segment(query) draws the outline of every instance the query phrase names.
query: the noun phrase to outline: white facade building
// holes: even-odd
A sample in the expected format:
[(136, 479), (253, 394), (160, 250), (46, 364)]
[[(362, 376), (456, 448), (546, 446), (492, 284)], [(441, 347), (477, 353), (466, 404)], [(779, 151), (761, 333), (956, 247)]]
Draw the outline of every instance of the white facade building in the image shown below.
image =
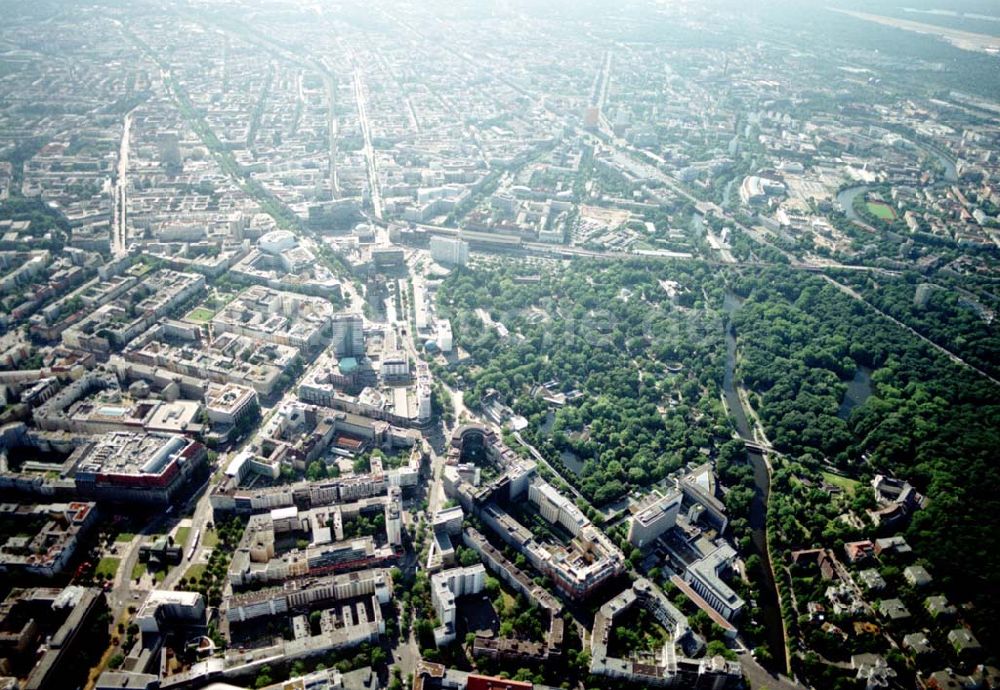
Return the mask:
[(436, 341), (441, 352), (448, 353), (452, 351), (453, 347), (453, 337), (452, 328), (449, 320), (445, 319), (441, 319), (436, 322)]
[(418, 422), (424, 422), (430, 419), (432, 415), (431, 388), (428, 384), (422, 382), (417, 385), (417, 416)]
[(158, 633), (162, 625), (177, 624), (188, 624), (204, 622), (206, 614), (206, 605), (205, 598), (198, 592), (180, 592), (164, 590), (152, 590), (136, 614), (135, 621), (141, 631), (145, 633)]
[(431, 255), (434, 260), (444, 264), (464, 266), (468, 264), (469, 248), (468, 243), (458, 238), (451, 238), (447, 237), (433, 236), (430, 241), (430, 245)]
[(635, 547), (640, 548), (646, 547), (656, 540), (665, 532), (675, 526), (677, 516), (681, 507), (682, 495), (680, 491), (673, 489), (639, 512), (631, 519), (628, 537), (629, 542)]
[(684, 580), (717, 611), (728, 620), (733, 619), (742, 609), (745, 602), (729, 586), (722, 578), (722, 572), (730, 569), (737, 555), (734, 549), (727, 544), (723, 544), (703, 558), (690, 564), (684, 574)]
[(385, 506), (385, 524), (388, 542), (394, 546), (402, 546), (402, 516), (401, 489), (395, 485), (388, 488), (388, 500)]
[(533, 481), (528, 488), (528, 499), (537, 506), (541, 516), (551, 523), (558, 523), (575, 536), (579, 534), (589, 521), (579, 508), (568, 498), (559, 493), (555, 487), (543, 481)]
[(485, 585), (485, 567), (480, 563), (469, 567), (457, 568), (438, 573), (432, 576), (431, 581), (432, 602), (441, 624), (434, 632), (436, 646), (441, 647), (455, 640), (455, 625), (457, 609), (455, 599), (461, 596), (480, 593)]

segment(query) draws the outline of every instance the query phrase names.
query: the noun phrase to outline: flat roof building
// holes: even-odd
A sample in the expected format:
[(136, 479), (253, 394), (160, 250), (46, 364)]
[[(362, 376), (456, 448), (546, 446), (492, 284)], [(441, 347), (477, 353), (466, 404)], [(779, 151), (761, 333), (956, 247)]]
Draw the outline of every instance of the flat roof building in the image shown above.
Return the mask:
[(263, 286), (252, 286), (244, 291), (212, 318), (212, 325), (217, 333), (231, 332), (279, 344), (302, 348), (318, 347), (325, 339), (334, 313), (333, 305), (324, 298), (274, 290)]
[[(597, 612), (590, 638), (590, 674), (618, 678), (648, 686), (692, 688), (720, 688), (733, 687), (742, 682), (742, 671), (739, 663), (727, 661), (720, 656), (701, 659), (685, 658), (682, 645), (691, 640), (692, 634), (686, 618), (651, 581), (640, 578), (629, 588), (605, 603)], [(636, 605), (646, 609), (668, 634), (668, 640), (661, 649), (646, 653), (632, 653), (628, 658), (609, 656), (609, 646), (612, 630), (622, 616)]]
[(152, 590), (135, 615), (135, 622), (143, 633), (159, 633), (163, 628), (173, 625), (196, 625), (206, 623), (206, 604), (204, 596), (197, 592), (161, 590)]
[(224, 614), (229, 622), (242, 622), (258, 618), (283, 614), (289, 611), (364, 596), (374, 596), (379, 604), (386, 604), (391, 600), (393, 587), (389, 571), (384, 569), (371, 569), (322, 577), (288, 581), (279, 586), (235, 594), (228, 598), (224, 606)]
[(114, 432), (105, 435), (97, 441), (77, 449), (73, 474), (77, 489), (82, 496), (119, 501), (168, 503), (199, 466), (203, 466), (207, 460), (207, 449), (200, 443), (178, 435), (150, 433)]
[(704, 557), (690, 564), (684, 574), (685, 581), (717, 611), (729, 620), (738, 615), (745, 603), (722, 578), (722, 573), (730, 568), (736, 557), (736, 552), (729, 544), (723, 544)]
[(435, 235), (430, 238), (430, 245), (431, 257), (436, 261), (443, 264), (463, 266), (467, 265), (469, 256), (469, 244), (462, 239)]
[(252, 388), (232, 383), (221, 385), (210, 386), (205, 398), (205, 409), (210, 421), (217, 424), (234, 425), (241, 421), (259, 414), (259, 401), (256, 393)]
[(74, 655), (84, 634), (100, 612), (104, 609), (105, 601), (103, 593), (99, 589), (69, 586), (59, 592), (51, 602), (52, 615), (57, 616), (65, 615), (64, 621), (55, 633), (50, 636), (41, 656), (35, 664), (22, 686), (23, 690), (62, 690), (62, 681), (68, 666), (78, 663), (78, 659)]
[(628, 536), (629, 543), (640, 549), (650, 545), (664, 533), (676, 525), (676, 519), (680, 509), (683, 495), (678, 489), (671, 489), (648, 506), (639, 511), (631, 518)]
[(454, 640), (456, 635), (455, 628), (457, 613), (456, 599), (461, 596), (479, 593), (483, 590), (485, 583), (485, 567), (480, 563), (468, 567), (452, 569), (434, 574), (431, 578), (431, 599), (441, 625), (434, 631), (435, 642), (438, 647), (444, 646)]
[(45, 520), (40, 530), (33, 535), (8, 537), (0, 546), (0, 573), (22, 573), (51, 578), (63, 571), (76, 551), (79, 542), (98, 520), (98, 513), (95, 502), (71, 502), (64, 504), (22, 505), (16, 504), (0, 504), (0, 518), (6, 525), (20, 529), (19, 524), (31, 525), (41, 518)]

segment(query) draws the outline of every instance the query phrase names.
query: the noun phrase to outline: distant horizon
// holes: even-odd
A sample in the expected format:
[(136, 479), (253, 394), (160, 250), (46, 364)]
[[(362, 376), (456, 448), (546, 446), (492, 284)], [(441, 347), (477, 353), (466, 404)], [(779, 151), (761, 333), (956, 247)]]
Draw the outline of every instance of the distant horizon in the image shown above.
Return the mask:
[(986, 687), (1000, 662), (1000, 114), (1000, 0), (0, 0), (0, 575), (0, 684), (42, 690), (180, 687), (208, 690), (219, 677), (241, 690), (489, 690), (645, 690), (650, 687), (731, 690)]

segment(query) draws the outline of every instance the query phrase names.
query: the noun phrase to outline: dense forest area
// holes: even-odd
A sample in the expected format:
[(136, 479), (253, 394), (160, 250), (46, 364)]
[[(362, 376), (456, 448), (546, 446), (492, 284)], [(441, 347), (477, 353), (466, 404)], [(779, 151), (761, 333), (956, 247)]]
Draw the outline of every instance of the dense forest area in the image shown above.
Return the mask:
[[(820, 38), (820, 43), (815, 46), (817, 62), (826, 64), (823, 41), (836, 50), (855, 50), (876, 58), (869, 58), (879, 77), (912, 93), (958, 91), (990, 98), (1000, 89), (1000, 71), (995, 69), (995, 58), (987, 53), (961, 49), (936, 36), (887, 26), (843, 14), (827, 7), (824, 3), (802, 2), (775, 2), (761, 6), (769, 21), (762, 22), (764, 36), (807, 35)], [(863, 12), (890, 15), (899, 12), (899, 7), (893, 3), (880, 4), (877, 8), (864, 0), (852, 0), (839, 6)], [(927, 16), (907, 15), (908, 20), (941, 25), (946, 20), (936, 15), (930, 23)], [(870, 98), (877, 98), (882, 90), (871, 89)], [(908, 63), (908, 69), (901, 69), (900, 63)]]
[[(996, 527), (1000, 501), (996, 486), (995, 451), (1000, 420), (1000, 390), (982, 377), (955, 364), (907, 332), (874, 314), (821, 280), (777, 270), (741, 274), (734, 282), (734, 289), (747, 299), (734, 318), (740, 350), (739, 371), (752, 392), (773, 445), (801, 462), (815, 467), (829, 459), (854, 476), (869, 476), (877, 470), (907, 479), (930, 498), (930, 505), (916, 514), (905, 534), (917, 553), (933, 567), (937, 581), (960, 601), (972, 603), (981, 635), (996, 640), (995, 628), (989, 622), (996, 619), (1000, 597), (1000, 544)], [(838, 395), (854, 367), (873, 369), (873, 394), (844, 420), (838, 416)], [(788, 546), (819, 545), (821, 535), (789, 516), (790, 532), (799, 532)], [(784, 509), (792, 514), (799, 505), (793, 502)], [(774, 488), (781, 504), (780, 481)]]
[[(958, 366), (920, 340), (818, 278), (781, 268), (720, 274), (699, 263), (630, 261), (622, 263), (578, 262), (544, 269), (506, 263), (453, 272), (439, 287), (438, 305), (452, 320), (457, 342), (473, 360), (445, 376), (467, 388), (466, 402), (474, 408), (495, 397), (529, 420), (524, 434), (592, 503), (604, 504), (660, 481), (684, 464), (707, 456), (726, 461), (720, 469), (735, 498), (751, 495), (726, 449), (733, 433), (720, 402), (725, 353), (722, 304), (727, 288), (745, 300), (732, 316), (738, 343), (738, 373), (774, 447), (786, 457), (775, 477), (774, 516), (780, 523), (778, 550), (816, 546), (834, 547), (845, 539), (872, 535), (871, 530), (847, 529), (837, 517), (847, 508), (862, 516), (872, 497), (864, 482), (880, 471), (908, 480), (931, 499), (928, 507), (917, 513), (905, 534), (945, 590), (975, 605), (974, 620), (985, 621), (1000, 613), (1000, 544), (995, 527), (1000, 504), (993, 458), (1000, 424), (1000, 391), (983, 377)], [(817, 480), (831, 471), (863, 481), (844, 503), (823, 507), (822, 495), (801, 482)], [(871, 396), (845, 413), (843, 402), (848, 383), (860, 368), (871, 372)], [(568, 394), (566, 405), (545, 402), (550, 393)], [(507, 338), (498, 334), (497, 322), (509, 329)], [(993, 636), (984, 624), (981, 636)]]
[(879, 309), (908, 325), (929, 339), (994, 377), (1000, 378), (1000, 329), (995, 318), (1000, 302), (988, 289), (981, 290), (976, 294), (937, 277), (933, 283), (920, 274), (910, 274), (897, 278), (881, 276), (853, 273), (838, 278), (847, 281), (868, 301)]
[[(474, 364), (459, 369), (469, 390), (464, 401), (475, 408), (491, 390), (531, 423), (524, 434), (591, 501), (600, 505), (621, 497), (633, 488), (649, 486), (684, 464), (714, 452), (714, 443), (731, 435), (718, 397), (724, 354), (722, 321), (706, 303), (721, 303), (721, 285), (704, 292), (700, 286), (714, 285), (709, 268), (698, 264), (663, 264), (636, 262), (612, 264), (576, 263), (524, 279), (513, 264), (455, 273), (440, 286), (438, 303), (452, 319), (456, 341), (474, 357)], [(510, 331), (510, 337), (502, 338), (494, 328), (486, 328), (474, 309), (481, 308)], [(544, 402), (545, 392), (569, 394), (567, 404), (560, 406)], [(578, 476), (563, 461), (581, 465)]]

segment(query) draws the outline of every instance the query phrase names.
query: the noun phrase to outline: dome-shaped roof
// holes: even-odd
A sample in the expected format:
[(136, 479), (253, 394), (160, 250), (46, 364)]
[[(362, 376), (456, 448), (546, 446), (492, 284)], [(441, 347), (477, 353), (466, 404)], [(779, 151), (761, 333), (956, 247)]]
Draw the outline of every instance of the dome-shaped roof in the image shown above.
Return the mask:
[(291, 232), (284, 230), (274, 230), (263, 235), (259, 241), (259, 246), (262, 251), (272, 254), (278, 254), (296, 246), (298, 242), (296, 236)]

